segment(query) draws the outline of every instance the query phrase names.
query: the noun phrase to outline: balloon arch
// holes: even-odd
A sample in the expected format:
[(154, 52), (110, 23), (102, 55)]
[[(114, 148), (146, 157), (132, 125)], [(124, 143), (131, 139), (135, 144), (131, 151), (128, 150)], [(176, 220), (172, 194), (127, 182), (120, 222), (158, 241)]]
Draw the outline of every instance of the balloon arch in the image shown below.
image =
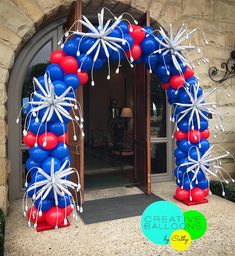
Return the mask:
[[(24, 123), (23, 138), (24, 143), (30, 147), (30, 156), (26, 163), (27, 174), (25, 186), (26, 190), (23, 202), (24, 215), (28, 217), (28, 225), (33, 224), (38, 231), (61, 227), (70, 225), (67, 218), (73, 211), (73, 217), (77, 218), (79, 212), (83, 212), (83, 207), (78, 202), (78, 194), (80, 190), (79, 174), (74, 168), (70, 167), (71, 157), (67, 146), (68, 140), (67, 128), (68, 122), (72, 122), (74, 133), (73, 140), (77, 140), (75, 125), (81, 130), (80, 136), (84, 136), (82, 110), (76, 99), (75, 89), (88, 83), (90, 72), (91, 86), (95, 86), (94, 71), (99, 70), (106, 66), (108, 71), (107, 79), (110, 80), (110, 62), (117, 64), (116, 73), (119, 73), (122, 59), (126, 59), (132, 68), (135, 63), (144, 62), (150, 73), (157, 75), (160, 79), (162, 89), (166, 91), (168, 101), (172, 106), (171, 122), (175, 122), (174, 136), (177, 146), (174, 152), (176, 167), (174, 171), (177, 186), (175, 198), (188, 204), (203, 203), (209, 191), (209, 175), (225, 180), (220, 163), (221, 158), (230, 156), (230, 153), (222, 149), (223, 154), (210, 156), (216, 146), (209, 143), (208, 115), (213, 115), (217, 123), (216, 129), (224, 131), (221, 121), (222, 117), (217, 112), (216, 102), (206, 103), (205, 99), (213, 93), (214, 89), (204, 93), (194, 73), (194, 64), (190, 61), (189, 52), (194, 50), (198, 55), (198, 62), (209, 62), (204, 56), (197, 37), (200, 33), (203, 43), (208, 44), (204, 34), (200, 29), (188, 30), (184, 23), (174, 36), (171, 24), (167, 34), (161, 27), (156, 31), (148, 26), (140, 27), (130, 14), (126, 13), (117, 17), (104, 7), (98, 15), (98, 26), (94, 26), (85, 16), (79, 21), (88, 32), (83, 32), (68, 30), (58, 44), (61, 45), (62, 50), (57, 50), (52, 53), (44, 76), (33, 78), (34, 90), (27, 107), (27, 115)], [(78, 175), (78, 184), (69, 180), (69, 176), (74, 173)], [(112, 19), (104, 20), (105, 10), (113, 15)], [(32, 198), (32, 205), (28, 207), (28, 198)], [(30, 182), (26, 182), (30, 175)], [(19, 114), (17, 122), (21, 119)], [(71, 189), (76, 192), (71, 194)], [(127, 18), (132, 19), (132, 23)]]

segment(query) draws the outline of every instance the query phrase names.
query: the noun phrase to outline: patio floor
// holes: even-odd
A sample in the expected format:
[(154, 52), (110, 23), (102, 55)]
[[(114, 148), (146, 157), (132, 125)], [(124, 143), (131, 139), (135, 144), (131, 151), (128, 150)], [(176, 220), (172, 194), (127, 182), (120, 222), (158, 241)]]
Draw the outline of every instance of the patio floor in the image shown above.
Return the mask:
[[(135, 217), (87, 225), (83, 224), (82, 220), (72, 221), (71, 227), (39, 233), (27, 227), (27, 222), (22, 216), (22, 199), (11, 203), (9, 214), (6, 220), (5, 253), (6, 256), (20, 255), (29, 256), (46, 255), (57, 256), (61, 255), (104, 256), (111, 256), (115, 255), (126, 256), (153, 256), (186, 255), (215, 256), (234, 255), (235, 235), (235, 204), (226, 200), (213, 195), (209, 197), (209, 203), (206, 204), (188, 207), (174, 200), (172, 196), (175, 190), (175, 184), (172, 182), (166, 182), (151, 185), (153, 192), (164, 199), (174, 202), (184, 211), (190, 209), (200, 210), (207, 217), (208, 229), (205, 235), (200, 239), (192, 242), (190, 248), (184, 252), (179, 252), (175, 251), (168, 246), (161, 246), (150, 243), (143, 235), (140, 228), (140, 217)], [(118, 188), (86, 191), (86, 200), (91, 200), (116, 196), (135, 194), (141, 192), (136, 188)]]

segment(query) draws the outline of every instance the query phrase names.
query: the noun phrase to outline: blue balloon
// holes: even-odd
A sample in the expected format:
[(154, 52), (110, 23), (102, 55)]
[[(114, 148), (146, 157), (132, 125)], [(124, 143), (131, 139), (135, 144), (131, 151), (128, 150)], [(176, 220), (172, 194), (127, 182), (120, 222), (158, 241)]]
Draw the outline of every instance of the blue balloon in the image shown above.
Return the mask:
[(66, 84), (62, 81), (58, 80), (57, 80), (53, 82), (55, 93), (57, 96), (61, 96), (67, 88)]
[(152, 27), (148, 26), (143, 26), (144, 30), (145, 30), (146, 34), (150, 34), (155, 35), (153, 33), (154, 29)]
[(197, 176), (197, 180), (200, 181), (206, 179), (205, 175), (201, 169), (199, 169)]
[(43, 211), (41, 212), (45, 212), (52, 208), (54, 205), (54, 201), (52, 199), (46, 198), (44, 200), (40, 200), (42, 199), (40, 198), (36, 200), (34, 204), (35, 204), (35, 206), (37, 209)]
[(99, 58), (98, 57), (94, 64), (94, 69), (97, 70), (101, 70), (102, 69), (105, 62), (104, 63), (103, 59)]
[(197, 121), (195, 124), (195, 129), (197, 129), (201, 131), (206, 130), (209, 126), (209, 125), (208, 121), (204, 119), (205, 120), (200, 120), (200, 129), (199, 129)]
[(156, 40), (152, 37), (148, 36), (150, 37), (145, 37), (145, 39), (141, 42), (141, 46), (143, 54), (148, 55), (152, 53), (157, 49), (157, 45)]
[(69, 40), (64, 44), (63, 51), (64, 51), (66, 55), (76, 57), (77, 52), (78, 48), (78, 44), (77, 40)]
[(32, 133), (36, 134), (38, 133), (39, 135), (45, 132), (45, 126), (41, 121), (39, 118), (37, 123), (37, 121), (36, 118), (31, 118), (30, 122), (29, 123), (29, 129)]
[(124, 37), (123, 38), (128, 42), (123, 45), (122, 43), (121, 46), (124, 50), (125, 51), (130, 50), (132, 47), (134, 43), (134, 39), (128, 34), (124, 34)]
[(189, 121), (185, 119), (182, 119), (181, 121), (177, 123), (178, 128), (182, 131), (185, 132), (189, 132), (187, 131), (191, 130), (192, 127), (191, 126), (189, 123)]
[(143, 60), (147, 68), (150, 69), (150, 65), (151, 65), (151, 69), (154, 70), (156, 69), (156, 66), (158, 62), (158, 56), (154, 54), (154, 55), (149, 56), (151, 57), (147, 56), (144, 56)]
[(187, 154), (179, 149), (180, 148), (176, 148), (174, 151), (174, 155), (176, 159), (180, 159), (188, 157), (187, 156)]
[(58, 136), (60, 136), (64, 134), (67, 130), (67, 125), (60, 122), (60, 121), (56, 121), (58, 122), (50, 123), (48, 126), (48, 131), (53, 133)]
[(67, 74), (66, 76), (65, 74), (63, 81), (66, 85), (67, 87), (71, 86), (75, 91), (79, 86), (80, 84), (80, 80), (77, 75), (73, 74)]
[[(49, 122), (49, 123), (53, 122), (52, 123), (58, 120), (58, 118), (56, 114), (54, 112)], [(46, 110), (45, 108), (39, 111), (39, 118), (42, 119), (45, 114)]]
[[(160, 64), (164, 65), (164, 63), (168, 64), (172, 64), (172, 58), (170, 53), (168, 53), (164, 55), (163, 56), (164, 51), (160, 54), (159, 55), (159, 60)], [(157, 50), (159, 48), (157, 45)]]
[(115, 28), (109, 35), (108, 33), (108, 37), (111, 37), (122, 38), (122, 34), (119, 28)]
[(196, 145), (202, 153), (206, 152), (210, 147), (210, 145), (209, 141), (205, 139), (201, 139)]
[[(43, 89), (45, 87), (44, 76), (40, 76), (38, 77), (37, 78), (38, 82), (42, 85)], [(37, 88), (38, 88), (38, 87), (37, 86)]]
[(75, 36), (74, 34), (72, 40), (79, 42), (81, 40), (81, 36), (75, 34)]
[(26, 166), (25, 166), (28, 171), (31, 169), (32, 169), (30, 172), (32, 177), (32, 173), (37, 170), (37, 168), (41, 167), (40, 163), (38, 163), (34, 162), (31, 158), (28, 158), (26, 162)]
[(208, 182), (208, 180), (207, 179), (203, 179), (199, 181), (198, 180), (198, 184), (196, 186), (204, 190), (205, 189), (207, 189), (209, 185)]
[(50, 153), (46, 150), (45, 150), (39, 146), (35, 147), (30, 148), (29, 152), (30, 156), (30, 157), (34, 162), (39, 163), (43, 162), (48, 156), (49, 154)]
[(31, 181), (34, 183), (46, 180), (46, 177), (45, 176), (41, 174), (40, 174), (38, 171), (34, 173), (31, 178)]
[(67, 146), (62, 143), (58, 143), (56, 147), (51, 151), (51, 155), (56, 158), (61, 160), (62, 159), (69, 155), (69, 151), (68, 146)]
[[(99, 53), (98, 57), (102, 59), (106, 59), (106, 57), (107, 59), (106, 54), (104, 50), (103, 45), (100, 49), (100, 53)], [(107, 49), (109, 53), (109, 56), (111, 56), (113, 52), (113, 49), (108, 46), (107, 45)]]
[(64, 208), (71, 204), (70, 197), (67, 195), (63, 196), (58, 196), (58, 207), (60, 208)]
[(35, 193), (40, 190), (41, 187), (36, 188), (31, 190), (29, 190), (31, 186), (35, 183), (34, 181), (30, 181), (27, 186), (26, 189), (27, 195), (32, 198)]
[(92, 59), (89, 55), (85, 56), (85, 54), (81, 54), (81, 55), (77, 57), (78, 62), (79, 66), (82, 71), (90, 71), (92, 67), (93, 60)]
[(182, 114), (181, 115), (182, 111), (186, 110), (186, 107), (181, 106), (177, 105), (178, 106), (175, 106), (173, 114), (175, 119), (176, 120), (180, 118)]
[(185, 139), (178, 141), (176, 141), (176, 143), (178, 147), (182, 152), (187, 153), (192, 146), (192, 145), (189, 140)]
[(172, 104), (177, 102), (178, 100), (179, 95), (179, 91), (177, 92), (178, 91), (172, 88), (170, 86), (167, 90), (167, 94), (169, 103)]
[(128, 24), (125, 22), (123, 21), (119, 23), (117, 27), (121, 30), (123, 30), (121, 31), (125, 34), (129, 33)]
[(189, 104), (187, 103), (191, 104), (192, 103), (190, 99), (188, 94), (186, 93), (188, 92), (183, 91), (185, 92), (182, 92), (179, 98), (179, 102), (182, 103), (184, 103)]
[[(198, 159), (199, 161), (198, 156), (197, 149), (194, 147), (189, 150), (189, 154), (190, 158), (197, 161)], [(201, 155), (199, 150), (199, 152), (199, 158)]]
[(181, 171), (186, 172), (188, 167), (192, 166), (191, 165), (190, 163), (189, 165), (189, 162), (187, 158), (182, 158), (182, 159), (178, 161), (179, 165), (180, 166), (178, 166)]
[(69, 161), (68, 162), (65, 167), (66, 168), (68, 168), (71, 164), (72, 163), (72, 159), (70, 155), (66, 156), (65, 158), (61, 159), (60, 163), (61, 161), (61, 167), (65, 161)]
[(120, 53), (120, 58), (121, 60), (125, 58), (125, 54), (121, 51), (117, 52), (118, 51), (113, 51), (113, 52), (110, 57), (110, 61), (113, 62), (115, 62), (119, 60), (119, 55)]
[(175, 167), (174, 172), (175, 177), (177, 177), (180, 181), (183, 177), (184, 172), (178, 168), (176, 168)]
[(61, 68), (58, 64), (49, 64), (46, 69), (46, 72), (49, 72), (51, 80), (53, 81), (58, 80), (63, 80), (64, 74)]
[[(188, 178), (185, 174), (183, 181), (182, 179), (182, 184), (183, 188), (189, 190), (193, 188), (194, 186), (195, 188), (195, 184), (194, 180), (193, 182), (189, 179), (191, 178)], [(190, 185), (191, 182), (191, 187)]]
[(155, 72), (160, 78), (163, 77), (167, 77), (169, 80), (171, 71), (171, 66), (167, 65), (166, 64), (166, 68), (164, 65), (158, 65), (155, 71)]
[(53, 157), (52, 158), (51, 156), (47, 158), (42, 164), (42, 169), (48, 174), (50, 174), (51, 171), (52, 159), (54, 159), (54, 172), (55, 172), (59, 171), (60, 167), (61, 167), (60, 162), (57, 158)]
[[(80, 44), (80, 51), (83, 53), (85, 53), (93, 46), (96, 41), (96, 39), (92, 38), (86, 38), (82, 40)], [(95, 48), (92, 53), (91, 54), (91, 55), (95, 54)]]
[(186, 67), (187, 66), (183, 65), (183, 63), (179, 63), (180, 66), (182, 71), (180, 72), (178, 71), (174, 65), (172, 65), (172, 74), (175, 75), (180, 75), (186, 71)]
[[(191, 86), (195, 86), (198, 82), (196, 81), (198, 81), (194, 76), (190, 78), (188, 78), (186, 79), (186, 83), (190, 85)], [(191, 90), (192, 92), (193, 94), (193, 90)]]

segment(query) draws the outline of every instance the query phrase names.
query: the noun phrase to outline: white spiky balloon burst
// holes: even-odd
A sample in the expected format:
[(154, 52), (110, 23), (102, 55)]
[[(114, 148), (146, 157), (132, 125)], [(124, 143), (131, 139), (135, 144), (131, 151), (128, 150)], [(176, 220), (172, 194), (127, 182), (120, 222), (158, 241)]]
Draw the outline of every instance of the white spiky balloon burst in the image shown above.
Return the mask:
[[(55, 113), (60, 123), (64, 124), (63, 118), (67, 118), (67, 119), (72, 121), (74, 135), (73, 138), (76, 142), (77, 138), (75, 127), (75, 124), (77, 124), (81, 132), (82, 136), (84, 136), (83, 127), (83, 122), (84, 122), (80, 103), (76, 100), (76, 96), (74, 90), (71, 86), (66, 89), (60, 96), (57, 96), (55, 92), (53, 82), (51, 81), (49, 73), (46, 72), (44, 76), (44, 81), (45, 87), (42, 86), (36, 78), (33, 78), (34, 88), (34, 92), (31, 94), (34, 95), (41, 100), (38, 101), (34, 101), (32, 96), (29, 102), (28, 102), (22, 106), (16, 122), (19, 123), (19, 121), (22, 109), (28, 104), (31, 108), (27, 114), (25, 119), (23, 132), (23, 136), (26, 136), (29, 129), (31, 118), (35, 117), (36, 122), (39, 122), (39, 118), (38, 118), (40, 111), (44, 110), (45, 111), (42, 117), (36, 136), (36, 141), (35, 146), (37, 146), (37, 140), (42, 124), (45, 124), (45, 134), (47, 134), (47, 124)], [(66, 107), (71, 107), (72, 110), (71, 113), (66, 110)], [(69, 95), (72, 91), (73, 97)], [(44, 146), (46, 146), (46, 139), (44, 142)], [(37, 86), (38, 92), (36, 89)], [(65, 146), (65, 140), (64, 144)]]
[[(42, 175), (44, 179), (40, 181), (37, 181), (28, 187), (24, 195), (23, 200), (23, 206), (24, 216), (26, 216), (26, 213), (29, 208), (28, 205), (28, 193), (33, 191), (32, 202), (32, 207), (38, 199), (39, 201), (38, 215), (35, 217), (36, 221), (34, 225), (35, 229), (37, 226), (37, 221), (38, 217), (42, 215), (42, 203), (44, 199), (46, 199), (50, 192), (54, 194), (55, 205), (58, 209), (58, 197), (64, 197), (64, 201), (66, 202), (65, 196), (69, 197), (71, 206), (74, 211), (73, 216), (76, 220), (78, 217), (78, 212), (83, 212), (83, 206), (78, 204), (77, 192), (80, 192), (80, 197), (81, 199), (81, 191), (80, 191), (81, 187), (80, 183), (79, 174), (77, 170), (70, 167), (65, 167), (70, 164), (68, 160), (65, 161), (58, 171), (55, 172), (54, 159), (52, 157), (50, 169), (50, 174), (47, 174), (42, 168), (36, 167), (31, 168), (27, 174), (26, 179), (25, 187), (27, 187), (28, 185), (27, 181), (27, 177), (31, 171), (36, 169), (36, 180), (38, 174)], [(78, 180), (77, 183), (67, 180), (67, 177), (74, 173), (77, 175)], [(64, 225), (67, 225), (67, 218), (66, 207), (65, 212)], [(69, 189), (72, 189), (75, 193), (75, 200)], [(29, 217), (28, 225), (31, 226), (30, 222), (31, 216)], [(58, 225), (56, 225), (55, 228), (58, 228)], [(58, 223), (58, 215), (57, 217), (57, 223)], [(31, 210), (29, 214), (31, 215)]]
[[(77, 56), (81, 55), (80, 54), (80, 45), (83, 38), (92, 38), (96, 40), (92, 46), (85, 54), (85, 56), (90, 55), (88, 54), (94, 53), (92, 66), (91, 71), (91, 85), (93, 86), (95, 85), (94, 78), (94, 65), (100, 53), (101, 49), (103, 49), (107, 60), (108, 69), (108, 73), (107, 78), (109, 81), (110, 77), (110, 57), (108, 49), (111, 49), (118, 54), (118, 64), (116, 69), (116, 73), (119, 73), (119, 69), (121, 65), (121, 57), (120, 52), (121, 50), (124, 54), (131, 67), (133, 67), (132, 63), (134, 60), (131, 54), (129, 59), (125, 51), (118, 43), (120, 43), (123, 45), (127, 44), (129, 50), (131, 49), (128, 41), (124, 39), (124, 36), (122, 31), (118, 26), (121, 21), (127, 21), (130, 25), (130, 31), (132, 30), (132, 26), (128, 20), (124, 18), (124, 14), (128, 16), (133, 20), (135, 24), (139, 23), (128, 13), (124, 13), (117, 18), (108, 8), (104, 7), (98, 15), (98, 29), (93, 25), (86, 16), (82, 16), (83, 20), (79, 20), (74, 23), (71, 27), (64, 35), (66, 38), (65, 42), (62, 42), (62, 38), (58, 43), (63, 48), (64, 44), (71, 36), (76, 35), (82, 36), (78, 46)], [(88, 32), (72, 31), (71, 28), (78, 22), (80, 23), (90, 31)], [(120, 31), (122, 38), (112, 37), (110, 35), (114, 29), (118, 29)], [(109, 19), (105, 23), (105, 9), (113, 16), (113, 19)], [(85, 57), (84, 58), (79, 68), (78, 72), (82, 72), (81, 71)]]
[[(200, 47), (198, 38), (196, 34), (201, 33), (203, 37), (204, 42), (207, 46), (208, 42), (203, 31), (199, 28), (195, 28), (189, 31), (186, 25), (182, 24), (175, 36), (174, 35), (171, 23), (169, 26), (168, 35), (161, 26), (158, 30), (152, 32), (153, 33), (148, 33), (146, 37), (153, 36), (158, 43), (159, 44), (159, 48), (151, 53), (148, 58), (150, 70), (150, 74), (152, 71), (150, 60), (151, 56), (155, 54), (161, 54), (163, 57), (164, 65), (166, 69), (168, 74), (171, 74), (167, 67), (165, 60), (165, 56), (170, 53), (173, 64), (180, 74), (183, 76), (183, 72), (180, 66), (180, 62), (185, 66), (187, 66), (191, 68), (195, 67), (194, 63), (190, 60), (189, 52), (195, 50), (196, 50), (196, 53), (203, 56), (198, 57), (205, 63), (210, 62), (204, 55)], [(153, 34), (157, 31), (161, 38)], [(193, 37), (195, 40), (195, 45), (192, 44)], [(200, 60), (197, 61), (198, 65), (200, 64)], [(183, 55), (187, 55), (187, 59), (185, 56)]]
[[(183, 174), (182, 184), (184, 183), (185, 175), (190, 183), (190, 201), (192, 201), (191, 190), (193, 188), (192, 183), (193, 181), (197, 186), (198, 182), (197, 176), (200, 170), (203, 172), (204, 176), (208, 181), (208, 184), (210, 184), (210, 177), (212, 176), (217, 179), (218, 179), (221, 185), (222, 189), (222, 195), (225, 196), (225, 192), (223, 182), (227, 184), (229, 183), (228, 178), (234, 183), (235, 181), (230, 175), (225, 168), (223, 168), (221, 160), (227, 158), (231, 158), (234, 162), (234, 157), (220, 145), (214, 144), (202, 155), (199, 149), (195, 146), (191, 147), (188, 152), (187, 162), (180, 164), (177, 168), (177, 181), (180, 182), (178, 175), (179, 171), (181, 167), (187, 166), (187, 170)], [(197, 156), (195, 160), (190, 157), (190, 152), (192, 149), (196, 149)], [(189, 173), (192, 173), (192, 179), (190, 180)], [(211, 193), (210, 188), (208, 193), (212, 194)], [(182, 190), (185, 187), (181, 186)], [(225, 175), (227, 176), (225, 179)], [(221, 153), (222, 150), (222, 155)]]
[[(214, 119), (215, 117), (216, 123), (214, 129), (214, 137), (216, 137), (216, 132), (220, 130), (220, 131), (225, 132), (222, 122), (223, 120), (223, 116), (221, 111), (217, 102), (206, 102), (206, 99), (216, 92), (216, 88), (211, 89), (206, 92), (199, 95), (200, 86), (197, 80), (191, 86), (187, 86), (182, 87), (187, 94), (189, 98), (190, 102), (184, 103), (173, 103), (172, 106), (173, 110), (172, 117), (170, 117), (170, 121), (175, 122), (176, 126), (175, 129), (179, 130), (177, 126), (179, 122), (187, 116), (189, 116), (188, 122), (189, 130), (194, 130), (196, 125), (199, 131), (201, 127), (200, 121), (201, 123), (201, 117), (209, 122), (209, 118), (207, 114), (210, 114)], [(183, 107), (182, 110), (178, 111), (180, 107)]]

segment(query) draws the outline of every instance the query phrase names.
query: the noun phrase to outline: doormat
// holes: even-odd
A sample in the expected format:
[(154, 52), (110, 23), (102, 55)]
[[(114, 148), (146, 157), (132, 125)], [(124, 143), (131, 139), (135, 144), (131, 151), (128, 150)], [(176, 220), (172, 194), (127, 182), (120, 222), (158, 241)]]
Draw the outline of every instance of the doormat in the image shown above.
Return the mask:
[(158, 201), (163, 200), (163, 199), (154, 194), (149, 195), (143, 194), (135, 194), (132, 195), (102, 199), (87, 201), (84, 204), (84, 212), (80, 213), (80, 217), (85, 224), (90, 224), (114, 220), (131, 217), (140, 216), (143, 212), (146, 207), (152, 203)]

